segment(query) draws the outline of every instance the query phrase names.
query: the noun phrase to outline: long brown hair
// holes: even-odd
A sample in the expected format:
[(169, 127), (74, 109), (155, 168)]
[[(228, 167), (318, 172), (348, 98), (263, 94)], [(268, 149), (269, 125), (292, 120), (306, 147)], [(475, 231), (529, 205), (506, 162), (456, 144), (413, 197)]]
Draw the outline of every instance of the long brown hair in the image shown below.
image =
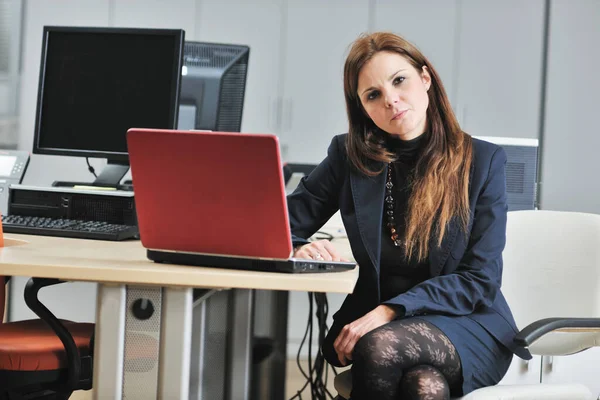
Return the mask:
[(454, 114), (442, 83), (436, 71), (424, 55), (413, 45), (395, 34), (383, 32), (360, 36), (352, 45), (344, 67), (344, 87), (349, 125), (349, 133), (347, 137), (347, 150), (349, 159), (356, 169), (367, 176), (374, 176), (383, 172), (383, 168), (373, 165), (372, 161), (389, 163), (395, 160), (395, 155), (386, 150), (385, 143), (387, 134), (381, 131), (367, 115), (362, 106), (358, 93), (358, 77), (361, 70), (378, 52), (385, 51), (400, 54), (421, 74), (425, 66), (431, 77), (431, 85), (428, 91), (429, 103), (426, 113), (427, 127), (424, 148), (416, 165), (406, 217), (406, 229), (405, 236), (407, 257), (422, 261), (428, 256), (430, 238), (437, 238), (437, 245), (440, 246), (448, 224), (454, 218), (458, 218), (465, 232), (468, 226), (470, 213), (468, 192), (470, 171), (472, 162), (472, 138), (462, 131)]

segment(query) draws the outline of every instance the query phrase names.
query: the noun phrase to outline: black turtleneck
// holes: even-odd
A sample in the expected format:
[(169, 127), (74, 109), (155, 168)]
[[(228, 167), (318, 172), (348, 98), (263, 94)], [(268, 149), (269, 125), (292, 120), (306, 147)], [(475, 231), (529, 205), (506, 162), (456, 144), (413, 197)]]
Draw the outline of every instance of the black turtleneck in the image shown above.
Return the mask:
[[(407, 260), (404, 248), (394, 246), (391, 236), (390, 230), (387, 226), (387, 218), (384, 207), (382, 227), (380, 273), (381, 301), (385, 301), (402, 293), (428, 278), (429, 270), (427, 262), (419, 263), (413, 260)], [(400, 139), (389, 137), (386, 148), (397, 155), (397, 160), (390, 165), (394, 186), (392, 192), (394, 200), (394, 208), (396, 228), (400, 238), (404, 238), (405, 228), (405, 219), (408, 207), (408, 202), (411, 192), (410, 182), (416, 165), (425, 143), (425, 133), (413, 139), (405, 141)]]

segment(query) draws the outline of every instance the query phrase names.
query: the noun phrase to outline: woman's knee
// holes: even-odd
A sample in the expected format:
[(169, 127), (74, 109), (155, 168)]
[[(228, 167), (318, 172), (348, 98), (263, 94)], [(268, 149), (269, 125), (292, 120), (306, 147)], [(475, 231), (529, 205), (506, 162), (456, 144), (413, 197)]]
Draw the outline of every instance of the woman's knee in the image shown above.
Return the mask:
[(399, 352), (399, 340), (392, 330), (384, 326), (382, 326), (362, 336), (355, 345), (353, 352), (353, 358), (354, 362), (371, 363), (375, 363), (380, 366), (390, 366), (402, 363), (402, 358)]
[(400, 383), (400, 391), (404, 398), (412, 400), (428, 399), (435, 400), (446, 400), (450, 399), (450, 387), (445, 377), (439, 370), (432, 366), (428, 365), (418, 365), (405, 371)]

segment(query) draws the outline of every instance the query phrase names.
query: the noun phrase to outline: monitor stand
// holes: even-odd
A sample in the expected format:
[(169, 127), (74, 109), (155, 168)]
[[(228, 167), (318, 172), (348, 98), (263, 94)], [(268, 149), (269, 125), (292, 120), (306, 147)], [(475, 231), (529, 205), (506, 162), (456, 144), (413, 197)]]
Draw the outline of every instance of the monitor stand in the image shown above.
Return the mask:
[(94, 181), (95, 182), (83, 182), (57, 181), (53, 182), (52, 186), (57, 187), (91, 186), (101, 188), (109, 188), (113, 189), (130, 191), (134, 189), (131, 184), (127, 184), (121, 185), (120, 182), (129, 169), (129, 164), (116, 162), (109, 160), (104, 168)]

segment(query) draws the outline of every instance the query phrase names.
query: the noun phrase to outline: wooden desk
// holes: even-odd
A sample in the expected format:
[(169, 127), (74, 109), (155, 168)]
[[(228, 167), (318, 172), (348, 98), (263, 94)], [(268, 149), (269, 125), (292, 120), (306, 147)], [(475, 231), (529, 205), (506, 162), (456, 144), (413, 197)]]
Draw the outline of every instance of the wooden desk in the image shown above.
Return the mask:
[[(94, 367), (94, 394), (97, 399), (121, 399), (127, 389), (127, 395), (147, 394), (148, 384), (142, 383), (128, 387), (124, 386), (124, 368), (126, 333), (139, 331), (140, 321), (129, 312), (134, 301), (140, 298), (151, 299), (156, 313), (144, 323), (154, 324), (158, 346), (158, 383), (154, 382), (156, 397), (189, 399), (190, 356), (192, 329), (192, 288), (217, 289), (226, 288), (239, 289), (238, 306), (250, 312), (252, 304), (251, 289), (257, 289), (348, 293), (352, 291), (358, 277), (358, 269), (340, 273), (295, 274), (271, 273), (157, 264), (147, 260), (145, 250), (139, 241), (116, 242), (6, 234), (5, 247), (0, 249), (0, 274), (10, 276), (28, 276), (54, 278), (72, 281), (99, 282)], [(249, 361), (247, 356), (241, 363), (236, 359), (230, 360), (239, 387), (230, 391), (228, 398), (247, 399)], [(244, 319), (236, 322), (239, 336), (240, 349), (247, 352), (250, 314)], [(207, 297), (213, 292), (207, 291)]]

